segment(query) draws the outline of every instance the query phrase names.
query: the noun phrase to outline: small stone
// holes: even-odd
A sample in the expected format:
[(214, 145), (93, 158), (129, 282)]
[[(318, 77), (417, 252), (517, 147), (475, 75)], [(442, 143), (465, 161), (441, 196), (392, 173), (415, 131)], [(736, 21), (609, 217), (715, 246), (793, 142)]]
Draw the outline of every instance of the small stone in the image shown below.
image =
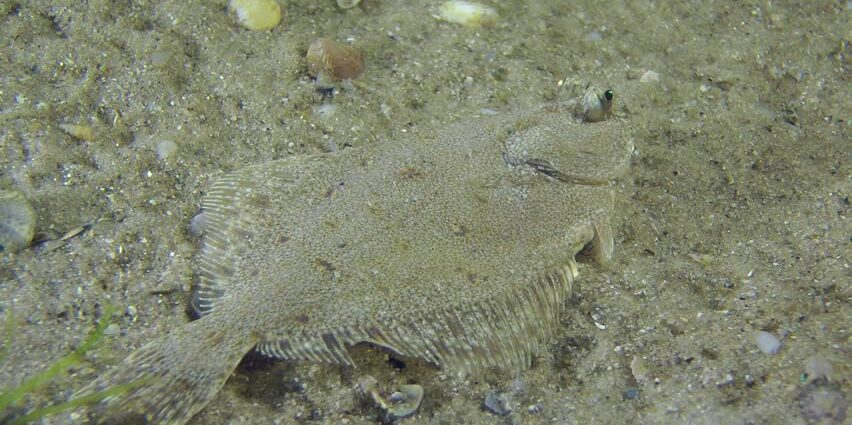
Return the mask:
[(163, 68), (166, 66), (173, 55), (173, 52), (169, 50), (157, 50), (150, 55), (150, 59), (151, 65), (157, 68)]
[(718, 382), (721, 380), (721, 373), (717, 369), (713, 368), (707, 368), (702, 371), (701, 376), (701, 384), (704, 386), (709, 386)]
[(659, 74), (656, 72), (651, 70), (647, 70), (640, 78), (640, 82), (643, 83), (648, 83), (659, 82), (660, 78)]
[(104, 335), (110, 336), (114, 336), (119, 334), (120, 332), (120, 328), (118, 324), (112, 323), (111, 322), (104, 330)]
[(646, 360), (638, 356), (634, 356), (630, 364), (631, 372), (635, 380), (640, 384), (648, 381), (649, 366)]
[(319, 79), (329, 79), (333, 81), (348, 80), (354, 79), (362, 73), (364, 67), (361, 52), (356, 48), (329, 38), (319, 38), (310, 44), (306, 54), (306, 59), (309, 75)]
[(157, 148), (157, 156), (161, 161), (165, 161), (172, 157), (177, 150), (178, 146), (174, 141), (168, 140), (163, 140), (158, 143)]
[(338, 152), (339, 148), (333, 138), (328, 137), (324, 137), (323, 144), (323, 145), (327, 152), (332, 153)]
[(814, 355), (806, 359), (804, 368), (806, 377), (805, 378), (805, 383), (810, 383), (816, 380), (825, 378), (828, 381), (832, 381), (834, 376), (834, 369), (831, 363), (823, 357), (819, 355)]
[(779, 350), (781, 350), (781, 341), (769, 332), (759, 331), (755, 333), (755, 342), (757, 343), (757, 347), (763, 352), (770, 355), (778, 353)]
[(314, 115), (321, 119), (328, 118), (332, 117), (335, 113), (337, 108), (336, 105), (329, 103), (324, 103), (314, 108)]
[(717, 382), (716, 383), (717, 388), (721, 388), (733, 384), (735, 380), (734, 376), (730, 373), (727, 373), (722, 379)]
[(499, 416), (507, 416), (512, 412), (511, 403), (511, 398), (508, 394), (499, 391), (493, 390), (486, 395), (483, 405), (486, 411), (488, 411)]
[(206, 231), (208, 224), (205, 214), (202, 212), (198, 212), (190, 221), (188, 228), (190, 235), (194, 237), (201, 237)]
[(626, 400), (633, 400), (639, 397), (639, 393), (638, 389), (634, 388), (628, 388), (623, 394), (623, 399)]
[(132, 318), (136, 318), (137, 316), (137, 310), (135, 306), (131, 305), (126, 308), (126, 315)]
[(514, 395), (522, 395), (526, 394), (526, 384), (523, 379), (519, 378), (515, 378), (517, 379), (513, 380), (509, 388), (510, 393)]
[(538, 414), (542, 412), (544, 408), (543, 404), (539, 403), (536, 404), (532, 405), (531, 405), (527, 407), (527, 410), (528, 414), (533, 415)]
[(779, 352), (781, 348), (782, 344), (778, 338), (771, 334), (767, 332), (763, 331), (759, 331), (755, 333), (755, 337), (756, 343), (761, 351), (766, 354), (773, 355)]

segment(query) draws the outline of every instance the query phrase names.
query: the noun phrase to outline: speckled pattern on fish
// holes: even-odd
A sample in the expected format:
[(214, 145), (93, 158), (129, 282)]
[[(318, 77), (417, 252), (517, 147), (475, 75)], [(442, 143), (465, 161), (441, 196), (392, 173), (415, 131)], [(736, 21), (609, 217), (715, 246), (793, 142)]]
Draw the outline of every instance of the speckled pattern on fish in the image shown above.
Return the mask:
[(352, 364), (347, 348), (359, 342), (371, 342), (404, 356), (422, 358), (443, 368), (462, 369), (491, 366), (514, 370), (524, 368), (552, 335), (563, 299), (570, 293), (577, 272), (574, 256), (585, 247), (601, 262), (612, 256), (613, 181), (626, 171), (633, 146), (626, 120), (609, 115), (613, 93), (591, 87), (577, 98), (522, 113), (506, 113), (478, 121), (463, 121), (437, 131), (334, 153), (285, 159), (240, 169), (215, 182), (201, 206), (209, 227), (200, 264), (201, 278), (194, 306), (202, 317), (139, 349), (87, 387), (85, 393), (125, 383), (140, 382), (132, 390), (107, 402), (97, 414), (110, 423), (137, 414), (154, 423), (184, 423), (216, 394), (242, 357), (255, 346), (264, 354), (286, 359)]

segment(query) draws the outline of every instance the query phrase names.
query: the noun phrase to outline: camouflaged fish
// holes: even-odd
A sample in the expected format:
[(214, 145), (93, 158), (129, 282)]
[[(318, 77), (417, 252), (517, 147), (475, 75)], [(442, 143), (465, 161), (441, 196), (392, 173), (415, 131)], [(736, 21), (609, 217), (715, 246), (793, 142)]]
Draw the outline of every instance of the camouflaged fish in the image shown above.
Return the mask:
[(553, 333), (564, 298), (570, 293), (576, 273), (575, 255), (586, 247), (598, 260), (610, 259), (614, 247), (610, 219), (614, 206), (613, 181), (627, 170), (633, 146), (627, 121), (610, 115), (614, 93), (590, 87), (574, 99), (530, 111), (461, 122), (429, 134), (326, 154), (293, 157), (245, 168), (227, 175), (212, 185), (201, 207), (209, 225), (200, 262), (201, 275), (195, 306), (202, 317), (140, 348), (83, 390), (82, 394), (136, 382), (134, 388), (105, 402), (98, 414), (105, 423), (132, 412), (152, 423), (184, 423), (209, 402), (251, 348), (277, 358), (352, 365), (348, 347), (368, 341), (400, 355), (424, 359), (444, 368), (468, 370), (475, 367), (525, 368)]

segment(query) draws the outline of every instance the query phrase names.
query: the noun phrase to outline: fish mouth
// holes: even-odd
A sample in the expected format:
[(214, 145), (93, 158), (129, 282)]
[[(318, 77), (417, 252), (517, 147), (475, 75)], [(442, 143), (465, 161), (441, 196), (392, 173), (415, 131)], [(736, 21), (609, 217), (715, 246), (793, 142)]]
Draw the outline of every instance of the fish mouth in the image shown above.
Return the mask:
[(602, 186), (606, 185), (611, 181), (608, 178), (584, 176), (577, 174), (572, 174), (563, 172), (555, 168), (548, 161), (539, 159), (531, 159), (524, 162), (529, 166), (541, 173), (556, 180), (567, 183), (590, 186)]

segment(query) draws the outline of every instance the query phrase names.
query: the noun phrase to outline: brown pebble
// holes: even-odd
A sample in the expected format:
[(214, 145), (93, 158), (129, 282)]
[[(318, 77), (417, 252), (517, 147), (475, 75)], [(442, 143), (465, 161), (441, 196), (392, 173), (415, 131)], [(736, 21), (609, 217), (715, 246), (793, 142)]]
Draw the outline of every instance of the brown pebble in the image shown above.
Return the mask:
[(324, 77), (336, 80), (347, 80), (356, 78), (363, 70), (363, 64), (361, 52), (355, 48), (328, 38), (319, 38), (309, 45), (306, 57), (309, 74), (313, 77)]

